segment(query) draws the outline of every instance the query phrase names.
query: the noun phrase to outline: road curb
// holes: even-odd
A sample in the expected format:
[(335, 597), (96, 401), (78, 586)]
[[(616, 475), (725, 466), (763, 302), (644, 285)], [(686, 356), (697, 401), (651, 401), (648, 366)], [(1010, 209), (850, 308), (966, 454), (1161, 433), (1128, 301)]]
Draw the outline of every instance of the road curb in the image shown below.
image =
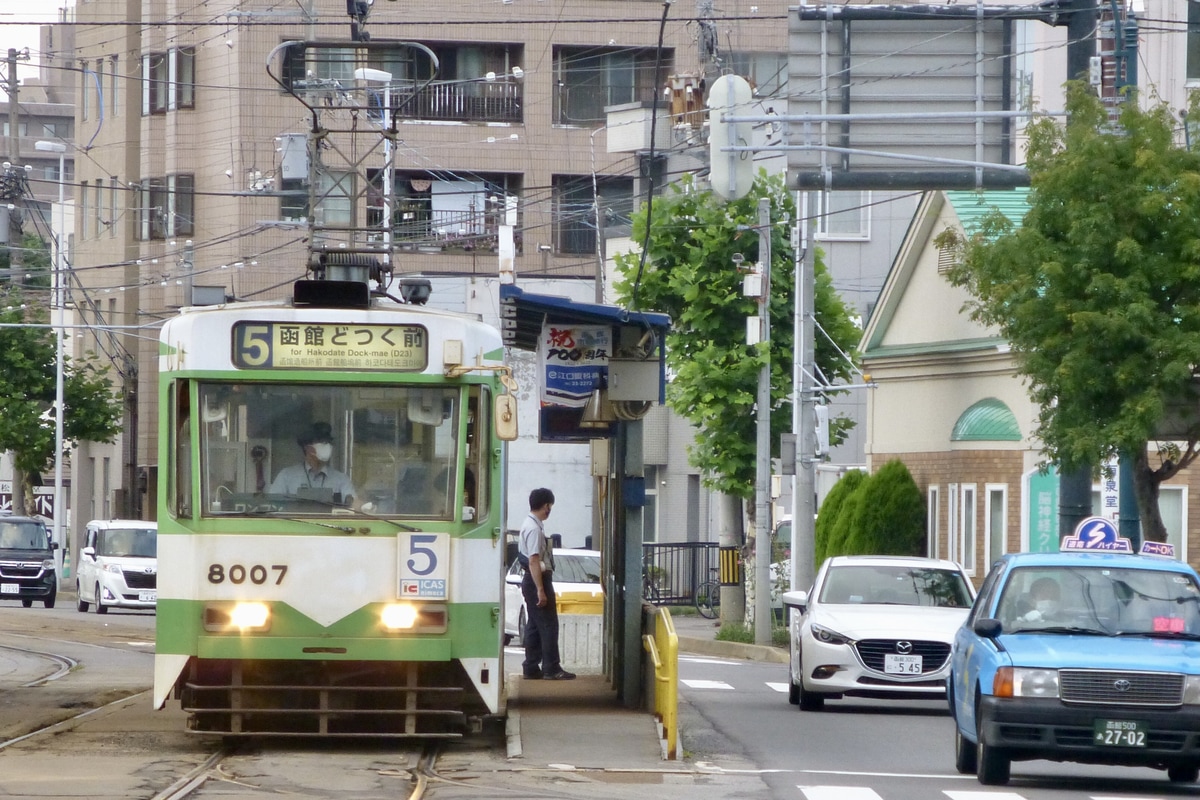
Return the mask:
[(679, 651), (697, 655), (703, 655), (786, 664), (789, 658), (787, 650), (779, 647), (748, 644), (685, 636), (678, 636)]

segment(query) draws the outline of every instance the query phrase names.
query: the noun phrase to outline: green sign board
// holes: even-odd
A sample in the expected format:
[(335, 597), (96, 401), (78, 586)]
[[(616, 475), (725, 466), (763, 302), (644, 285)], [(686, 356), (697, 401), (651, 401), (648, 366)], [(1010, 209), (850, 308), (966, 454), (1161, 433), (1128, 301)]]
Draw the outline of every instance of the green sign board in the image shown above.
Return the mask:
[(1027, 488), (1026, 495), (1029, 499), (1027, 512), (1028, 534), (1028, 552), (1057, 552), (1059, 548), (1059, 476), (1054, 468), (1050, 467), (1045, 473), (1035, 470), (1026, 474)]

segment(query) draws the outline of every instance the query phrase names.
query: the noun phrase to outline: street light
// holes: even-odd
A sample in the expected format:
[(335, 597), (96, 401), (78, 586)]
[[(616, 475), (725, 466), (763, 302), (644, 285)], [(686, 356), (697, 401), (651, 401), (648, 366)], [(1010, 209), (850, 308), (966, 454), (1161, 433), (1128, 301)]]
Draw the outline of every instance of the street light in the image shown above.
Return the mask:
[(63, 228), (65, 224), (64, 192), (65, 182), (65, 161), (66, 145), (60, 142), (36, 141), (34, 150), (42, 152), (57, 152), (59, 157), (57, 218), (52, 216), (55, 249), (53, 269), (53, 306), (58, 315), (54, 325), (56, 336), (55, 450), (54, 509), (53, 540), (60, 545), (56, 555), (60, 575), (62, 570), (62, 525), (66, 512), (63, 500), (63, 467), (62, 463), (64, 402), (64, 306), (62, 273), (63, 261), (62, 246)]

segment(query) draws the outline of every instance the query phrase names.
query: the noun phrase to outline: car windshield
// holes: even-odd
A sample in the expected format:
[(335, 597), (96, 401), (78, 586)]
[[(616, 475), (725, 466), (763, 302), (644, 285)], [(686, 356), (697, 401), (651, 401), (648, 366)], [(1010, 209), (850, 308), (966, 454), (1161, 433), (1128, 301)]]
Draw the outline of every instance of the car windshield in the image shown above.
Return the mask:
[(584, 583), (597, 584), (601, 583), (600, 574), (600, 562), (598, 557), (569, 554), (555, 553), (554, 558), (555, 569), (554, 578), (556, 584), (567, 583)]
[(102, 532), (98, 540), (97, 549), (97, 555), (111, 557), (156, 557), (156, 546), (157, 534), (155, 529), (110, 529)]
[(44, 527), (35, 522), (2, 521), (0, 525), (0, 548), (7, 549), (34, 549), (43, 550), (48, 547), (48, 536)]
[(827, 572), (819, 596), (819, 602), (830, 604), (872, 604), (968, 608), (972, 600), (966, 581), (960, 573), (950, 569), (896, 565), (848, 565), (831, 566)]
[(1174, 571), (1127, 568), (1028, 567), (1012, 570), (998, 601), (996, 614), (1006, 633), (1025, 631), (1051, 631), (1088, 632), (1106, 635), (1200, 636), (1200, 589), (1189, 575)]

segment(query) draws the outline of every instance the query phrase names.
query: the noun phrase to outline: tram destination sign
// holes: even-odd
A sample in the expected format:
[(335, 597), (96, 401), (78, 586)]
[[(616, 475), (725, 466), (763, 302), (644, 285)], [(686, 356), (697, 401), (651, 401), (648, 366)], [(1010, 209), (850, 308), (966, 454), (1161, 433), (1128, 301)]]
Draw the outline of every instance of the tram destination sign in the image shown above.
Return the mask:
[(236, 367), (246, 369), (314, 369), (391, 370), (420, 371), (428, 364), (428, 333), (422, 325), (354, 324), (244, 321), (234, 324), (232, 361)]

